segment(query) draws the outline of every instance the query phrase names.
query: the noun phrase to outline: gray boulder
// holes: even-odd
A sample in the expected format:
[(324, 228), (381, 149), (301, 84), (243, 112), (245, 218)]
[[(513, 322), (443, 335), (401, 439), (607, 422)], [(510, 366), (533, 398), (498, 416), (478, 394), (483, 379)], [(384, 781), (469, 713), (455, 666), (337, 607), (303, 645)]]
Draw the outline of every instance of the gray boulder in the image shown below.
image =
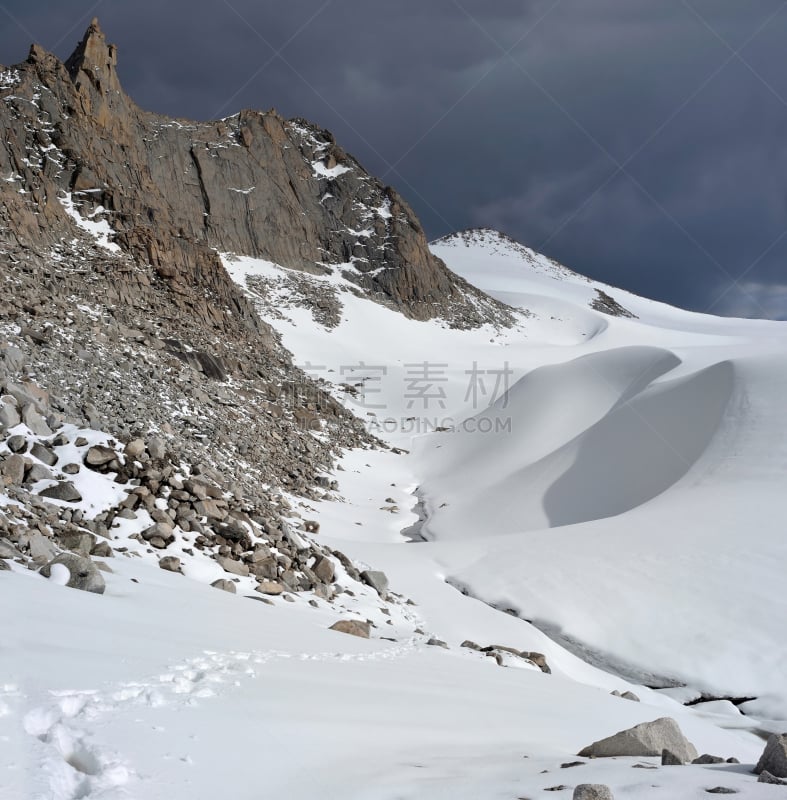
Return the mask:
[(255, 587), (255, 591), (259, 592), (262, 594), (274, 596), (281, 595), (284, 591), (284, 586), (279, 582), (267, 580), (263, 580)]
[(599, 784), (580, 784), (575, 787), (573, 794), (573, 800), (614, 800), (613, 794), (607, 785)]
[(215, 588), (234, 594), (236, 593), (236, 588), (235, 584), (231, 581), (226, 579), (217, 579), (211, 583), (211, 587)]
[(787, 733), (774, 734), (769, 738), (763, 753), (758, 762), (754, 770), (757, 775), (766, 772), (778, 778), (787, 778)]
[(164, 556), (159, 561), (159, 567), (167, 571), (174, 572), (181, 572), (181, 562), (179, 558), (174, 556)]
[(362, 580), (374, 589), (383, 598), (387, 595), (389, 586), (387, 576), (382, 571), (376, 571), (369, 570), (361, 572), (361, 576)]
[(21, 552), (12, 544), (6, 539), (0, 537), (0, 559), (13, 559), (21, 556)]
[(661, 762), (662, 766), (674, 766), (683, 765), (684, 763), (677, 755), (670, 750), (666, 748), (662, 750), (661, 757)]
[(618, 756), (651, 757), (661, 756), (663, 750), (668, 750), (684, 763), (691, 761), (698, 756), (696, 749), (686, 738), (675, 720), (665, 717), (640, 724), (593, 743), (577, 754), (582, 757), (614, 757)]
[(96, 543), (95, 535), (85, 532), (64, 532), (56, 534), (57, 540), (61, 547), (84, 557), (90, 556)]
[(9, 403), (0, 404), (0, 430), (12, 428), (21, 423), (21, 418), (15, 406)]
[(28, 404), (23, 408), (21, 413), (22, 421), (30, 430), (34, 435), (41, 436), (50, 436), (52, 432), (43, 417), (37, 412), (32, 404)]
[(244, 578), (250, 574), (249, 567), (244, 563), (225, 556), (217, 556), (216, 560), (221, 567), (227, 572), (237, 575)]
[(96, 445), (89, 448), (85, 456), (84, 461), (87, 466), (94, 467), (100, 467), (105, 465), (116, 459), (116, 452), (111, 448), (100, 445)]
[(44, 464), (50, 467), (55, 465), (58, 459), (57, 454), (50, 448), (38, 442), (33, 444), (29, 454), (36, 458)]
[(766, 770), (763, 770), (760, 774), (758, 779), (758, 783), (765, 783), (775, 785), (787, 785), (787, 780), (777, 777), (772, 774)]
[(692, 761), (692, 764), (698, 765), (711, 764), (715, 764), (724, 763), (725, 759), (721, 757), (708, 754), (702, 754), (697, 758)]
[(328, 584), (333, 582), (335, 574), (334, 563), (324, 556), (319, 556), (312, 567), (313, 572), (321, 582)]
[(24, 458), (18, 454), (12, 454), (5, 459), (0, 466), (0, 473), (5, 479), (6, 485), (15, 486), (21, 486), (24, 480), (25, 464)]
[(341, 620), (330, 626), (331, 630), (363, 638), (370, 638), (370, 623), (358, 620)]
[(43, 498), (59, 500), (65, 502), (77, 503), (82, 501), (82, 497), (72, 482), (68, 481), (62, 481), (54, 485), (43, 490), (38, 493)]
[(73, 553), (62, 553), (53, 559), (40, 570), (40, 574), (47, 578), (51, 576), (52, 568), (58, 565), (64, 566), (71, 574), (65, 586), (103, 595), (105, 589), (105, 581), (95, 564), (88, 558), (84, 558)]
[(38, 563), (46, 563), (58, 555), (58, 549), (54, 543), (48, 538), (36, 530), (30, 534), (28, 538), (28, 546), (31, 558)]

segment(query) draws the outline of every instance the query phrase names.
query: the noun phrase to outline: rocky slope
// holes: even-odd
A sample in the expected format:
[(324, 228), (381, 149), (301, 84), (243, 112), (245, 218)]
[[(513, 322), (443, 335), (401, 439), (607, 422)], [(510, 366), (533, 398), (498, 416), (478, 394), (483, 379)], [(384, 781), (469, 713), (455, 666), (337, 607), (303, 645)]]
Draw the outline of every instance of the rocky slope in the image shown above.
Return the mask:
[(361, 571), (313, 539), (314, 527), (293, 509), (291, 498), (332, 499), (338, 484), (331, 471), (341, 448), (377, 446), (357, 420), (293, 364), (276, 335), (226, 273), (220, 252), (269, 259), (303, 273), (339, 270), (362, 294), (416, 318), (439, 316), (457, 327), (510, 321), (506, 308), (466, 285), (429, 252), (418, 222), (397, 193), (370, 177), (326, 133), (300, 120), (285, 121), (275, 113), (243, 112), (220, 122), (189, 123), (147, 114), (124, 95), (116, 71), (116, 53), (94, 20), (73, 55), (64, 63), (34, 44), (26, 62), (0, 72), (0, 272), (5, 288), (0, 307), (0, 558), (38, 568), (63, 549), (103, 558), (118, 552), (159, 559), (162, 567), (179, 570), (183, 559), (207, 557), (212, 580), (218, 563), (227, 575), (211, 582), (223, 588), (277, 594), (309, 590), (328, 600), (345, 584), (362, 582)]

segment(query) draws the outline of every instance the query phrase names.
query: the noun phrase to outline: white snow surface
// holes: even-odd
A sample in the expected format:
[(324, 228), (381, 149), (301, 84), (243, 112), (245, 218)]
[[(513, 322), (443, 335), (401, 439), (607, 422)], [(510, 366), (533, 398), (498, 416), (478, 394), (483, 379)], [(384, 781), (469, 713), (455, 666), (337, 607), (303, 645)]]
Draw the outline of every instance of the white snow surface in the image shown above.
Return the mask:
[[(567, 797), (577, 783), (607, 783), (619, 798), (700, 798), (720, 784), (747, 798), (774, 797), (778, 789), (756, 783), (750, 772), (764, 745), (755, 731), (784, 729), (787, 718), (786, 540), (781, 531), (785, 444), (781, 419), (787, 372), (786, 325), (695, 315), (594, 283), (487, 230), (443, 240), (432, 248), (450, 267), (484, 290), (522, 309), (513, 330), (454, 331), (437, 321), (418, 323), (355, 294), (337, 266), (328, 276), (297, 275), (338, 296), (343, 306), (339, 325), (325, 330), (287, 291), (289, 271), (268, 262), (226, 256), (229, 274), (262, 303), (261, 281), (278, 313), (270, 319), (297, 360), (391, 444), (407, 450), (360, 450), (347, 453), (336, 473), (340, 498), (299, 504), (303, 515), (321, 522), (320, 540), (349, 554), (360, 566), (385, 570), (393, 591), (411, 600), (388, 624), (375, 595), (363, 592), (344, 608), (280, 602), (270, 606), (206, 587), (216, 576), (190, 561), (183, 576), (161, 570), (140, 551), (108, 560), (107, 592), (100, 596), (72, 590), (16, 566), (0, 575), (0, 605), (6, 613), (0, 656), (0, 798), (99, 799), (221, 797), (469, 798)], [(599, 759), (561, 770), (585, 744), (661, 715), (674, 717), (699, 751), (740, 759), (744, 763), (648, 770), (658, 759)], [(551, 676), (511, 656), (503, 665), (460, 644), (467, 640), (544, 653)], [(338, 617), (373, 618), (372, 639), (364, 640), (327, 630)], [(588, 306), (600, 287), (638, 318), (609, 317)], [(612, 690), (636, 692), (641, 703), (610, 696)], [(654, 691), (642, 685), (671, 683), (687, 686)], [(741, 705), (709, 698), (757, 698)], [(439, 637), (449, 649), (425, 643)]]

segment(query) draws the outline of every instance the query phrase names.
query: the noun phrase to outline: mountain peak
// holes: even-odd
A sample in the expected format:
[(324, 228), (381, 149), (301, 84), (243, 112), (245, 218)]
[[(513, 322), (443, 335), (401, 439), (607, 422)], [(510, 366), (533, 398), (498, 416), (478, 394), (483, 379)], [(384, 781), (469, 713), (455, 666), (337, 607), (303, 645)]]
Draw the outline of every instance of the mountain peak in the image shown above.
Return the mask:
[(94, 18), (80, 42), (65, 64), (71, 78), (78, 90), (82, 94), (95, 92), (103, 97), (111, 92), (120, 93), (121, 89), (116, 71), (117, 59), (117, 51), (114, 45), (108, 44), (97, 18)]

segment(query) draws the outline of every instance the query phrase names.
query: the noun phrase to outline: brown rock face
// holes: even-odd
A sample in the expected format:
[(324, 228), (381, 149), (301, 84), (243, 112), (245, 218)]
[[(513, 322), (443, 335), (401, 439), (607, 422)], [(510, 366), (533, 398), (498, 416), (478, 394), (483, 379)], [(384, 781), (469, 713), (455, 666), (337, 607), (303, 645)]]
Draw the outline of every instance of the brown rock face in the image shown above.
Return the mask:
[(334, 266), (373, 298), (418, 319), (442, 316), (458, 326), (475, 326), (491, 320), (505, 324), (509, 319), (506, 309), (454, 276), (428, 249), (424, 233), (410, 208), (394, 190), (374, 179), (324, 131), (301, 120), (284, 120), (275, 112), (242, 111), (221, 121), (199, 123), (176, 120), (143, 112), (124, 94), (117, 73), (117, 54), (94, 19), (72, 56), (64, 64), (34, 44), (26, 63), (0, 72), (0, 175), (0, 217), (22, 240), (59, 240), (73, 226), (58, 200), (70, 195), (80, 216), (110, 223), (113, 241), (138, 264), (153, 267), (179, 308), (196, 312), (221, 329), (238, 325), (260, 329), (258, 319), (222, 269), (217, 251), (263, 258), (293, 269), (324, 271)]

